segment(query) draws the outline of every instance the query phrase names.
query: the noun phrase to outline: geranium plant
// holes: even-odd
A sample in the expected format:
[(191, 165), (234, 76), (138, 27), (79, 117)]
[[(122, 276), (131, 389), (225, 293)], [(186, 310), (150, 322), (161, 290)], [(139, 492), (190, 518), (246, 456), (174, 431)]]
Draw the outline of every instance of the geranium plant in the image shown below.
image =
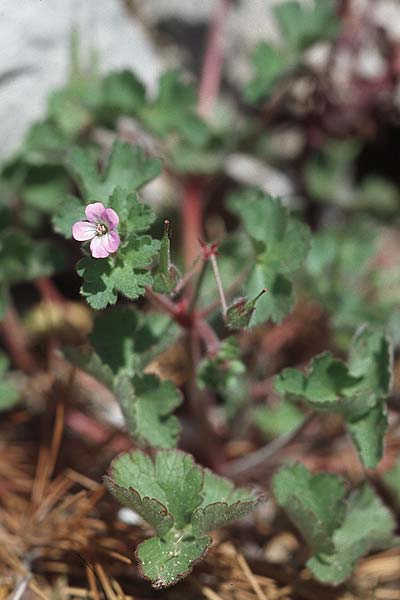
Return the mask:
[[(371, 186), (348, 194), (352, 212), (362, 215), (352, 231), (337, 218), (332, 225), (325, 225), (325, 201), (340, 211), (346, 210), (337, 175), (350, 179), (346, 168), (327, 142), (322, 166), (311, 145), (304, 154), (304, 179), (298, 186), (304, 201), (276, 197), (261, 186), (226, 181), (225, 163), (231, 154), (247, 151), (263, 161), (270, 151), (263, 146), (264, 102), (277, 102), (274, 93), (279, 86), (304, 75), (307, 50), (317, 42), (329, 43), (334, 53), (344, 27), (339, 8), (328, 0), (305, 6), (297, 0), (288, 0), (273, 9), (282, 41), (261, 43), (253, 52), (253, 76), (240, 92), (241, 100), (231, 121), (219, 127), (212, 115), (218, 107), (218, 89), (207, 89), (211, 67), (219, 84), (222, 50), (212, 35), (209, 49), (215, 62), (206, 59), (199, 95), (180, 70), (170, 70), (161, 77), (157, 94), (150, 98), (134, 72), (76, 75), (50, 99), (47, 117), (31, 129), (20, 152), (3, 168), (0, 240), (2, 333), (13, 365), (30, 377), (39, 371), (44, 349), (30, 346), (14, 305), (15, 285), (33, 282), (43, 299), (71, 313), (51, 277), (68, 269), (72, 281), (79, 279), (80, 299), (90, 308), (88, 332), (76, 321), (68, 323), (80, 336), (68, 336), (49, 325), (47, 355), (50, 365), (74, 365), (72, 378), (85, 372), (120, 408), (129, 450), (115, 456), (102, 480), (114, 501), (132, 509), (152, 530), (148, 537), (133, 548), (141, 574), (157, 589), (171, 586), (189, 574), (211, 546), (213, 531), (257, 510), (271, 496), (285, 512), (308, 547), (307, 567), (318, 581), (336, 586), (346, 580), (362, 557), (371, 551), (394, 548), (396, 521), (376, 482), (390, 420), (394, 352), (391, 334), (398, 346), (395, 297), (383, 300), (379, 253), (373, 241), (385, 224), (371, 207)], [(366, 479), (350, 485), (339, 473), (316, 473), (300, 464), (276, 465), (292, 442), (325, 423), (327, 415), (336, 428), (334, 436), (349, 437)], [(24, 387), (1, 354), (0, 408), (10, 412), (24, 397)], [(170, 177), (178, 201), (173, 208), (147, 200), (148, 184)], [(380, 482), (397, 501), (400, 494), (394, 467)], [(120, 122), (127, 118), (133, 121), (147, 143), (132, 142)], [(308, 333), (306, 350), (281, 351), (303, 329)], [(326, 336), (306, 330), (316, 312), (330, 329)], [(310, 466), (319, 449), (315, 439), (303, 456)], [(219, 12), (213, 25), (222, 36), (224, 21)], [(392, 189), (387, 187), (389, 213), (396, 200)], [(250, 443), (245, 452), (236, 450), (245, 439)], [(384, 289), (400, 289), (396, 278)], [(264, 473), (275, 470), (270, 487)], [(17, 208), (12, 202), (16, 194), (21, 199)], [(316, 133), (309, 127), (307, 141)], [(300, 312), (309, 305), (313, 314)], [(262, 437), (274, 438), (263, 446)]]

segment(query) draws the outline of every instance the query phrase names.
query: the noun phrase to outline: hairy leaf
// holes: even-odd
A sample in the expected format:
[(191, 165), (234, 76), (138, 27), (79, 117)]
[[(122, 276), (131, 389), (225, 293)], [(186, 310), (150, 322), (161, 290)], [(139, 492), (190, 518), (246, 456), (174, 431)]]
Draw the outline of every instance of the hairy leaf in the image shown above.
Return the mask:
[(345, 514), (344, 496), (345, 492), (343, 481), (336, 476), (324, 473), (313, 475), (301, 464), (284, 467), (273, 477), (273, 491), (278, 502), (285, 510), (293, 522), (315, 553), (328, 553), (333, 551), (334, 547), (332, 537), (335, 530), (342, 524)]
[(167, 587), (177, 582), (189, 574), (193, 567), (194, 563), (202, 558), (211, 544), (212, 540), (209, 536), (198, 537), (188, 534), (184, 534), (170, 531), (165, 537), (161, 538), (152, 537), (139, 545), (136, 554), (140, 564), (140, 568), (144, 576), (152, 581), (153, 587), (157, 589)]
[(230, 521), (245, 515), (254, 509), (260, 499), (245, 488), (235, 488), (232, 482), (216, 475), (208, 470), (204, 471), (203, 499), (201, 505), (194, 513), (192, 517), (193, 532), (197, 535), (203, 534), (225, 524)]
[(93, 150), (76, 147), (72, 149), (68, 157), (67, 166), (77, 182), (86, 202), (106, 201), (117, 186), (129, 192), (135, 191), (160, 174), (160, 160), (146, 158), (141, 148), (132, 146), (117, 140), (114, 144), (104, 169), (99, 173), (96, 160), (96, 154)]
[(189, 524), (192, 513), (201, 502), (201, 493), (203, 482), (203, 475), (201, 469), (194, 464), (193, 458), (189, 455), (179, 451), (162, 450), (157, 453), (154, 462), (140, 451), (122, 455), (113, 462), (111, 472), (111, 477), (118, 485), (128, 488), (133, 487), (141, 497), (147, 496), (151, 498), (155, 498), (165, 506), (173, 517), (175, 527), (180, 529)]
[(52, 220), (53, 225), (56, 232), (61, 234), (67, 238), (72, 238), (72, 227), (74, 223), (86, 219), (83, 203), (79, 199), (72, 196), (67, 196), (62, 202)]
[(170, 381), (160, 381), (155, 375), (145, 375), (141, 377), (135, 377), (131, 380), (124, 375), (117, 378), (114, 389), (122, 408), (128, 430), (132, 438), (142, 443), (161, 448), (172, 448), (176, 446), (180, 428), (178, 418), (171, 414), (182, 401), (181, 394)]
[(118, 185), (114, 190), (107, 204), (116, 211), (125, 230), (129, 233), (133, 232), (136, 233), (147, 231), (155, 219), (155, 215), (149, 206), (140, 202), (136, 193), (131, 193), (127, 194), (125, 190)]
[(322, 553), (310, 559), (307, 564), (315, 576), (322, 582), (336, 585), (342, 583), (351, 573), (359, 559), (364, 555), (373, 550), (384, 550), (392, 544), (395, 522), (394, 518), (369, 484), (365, 484), (350, 497), (345, 519), (341, 527), (336, 530), (333, 536), (334, 550), (328, 554)]
[(96, 259), (87, 257), (82, 259), (77, 266), (77, 272), (83, 279), (81, 293), (86, 299), (90, 306), (95, 309), (103, 309), (109, 304), (113, 305), (117, 302), (118, 293), (132, 300), (144, 294), (146, 285), (151, 285), (152, 279), (150, 272), (144, 270), (150, 265), (152, 258), (158, 248), (159, 242), (147, 236), (133, 236), (125, 247), (118, 252), (118, 263), (113, 267), (113, 259)]
[(111, 476), (105, 477), (105, 483), (110, 492), (115, 496), (118, 501), (134, 510), (147, 522), (153, 527), (157, 535), (163, 536), (171, 529), (174, 523), (173, 515), (168, 510), (164, 501), (164, 496), (161, 501), (157, 483), (152, 481), (153, 471), (153, 464), (150, 458), (138, 451), (131, 454), (122, 455), (113, 461), (110, 472)]
[(382, 457), (384, 452), (384, 439), (388, 424), (387, 411), (386, 406), (382, 401), (359, 419), (354, 421), (353, 420), (347, 421), (347, 428), (351, 436), (360, 458), (364, 465), (368, 468), (374, 468), (378, 464)]
[(300, 398), (316, 410), (337, 412), (343, 416), (361, 460), (366, 467), (371, 468), (375, 467), (383, 455), (384, 436), (387, 428), (387, 416), (384, 401), (390, 391), (392, 367), (392, 349), (387, 337), (379, 330), (364, 326), (357, 333), (353, 340), (347, 364), (334, 358), (328, 351), (312, 360), (308, 375), (294, 369), (285, 369), (275, 379), (275, 388), (279, 393)]
[(255, 263), (246, 284), (246, 293), (250, 298), (255, 296), (266, 288), (268, 293), (263, 294), (257, 302), (251, 324), (258, 324), (270, 319), (277, 323), (285, 316), (292, 306), (292, 286), (290, 278), (301, 266), (308, 252), (310, 234), (307, 226), (293, 218), (277, 199), (257, 191), (247, 191), (232, 195), (228, 200), (228, 208), (240, 218), (246, 231), (253, 243), (255, 258)]
[(195, 465), (191, 456), (177, 450), (160, 450), (155, 456), (153, 460), (140, 451), (118, 457), (112, 464), (110, 475), (105, 482), (110, 491), (118, 500), (136, 510), (156, 531), (157, 536), (141, 544), (136, 552), (143, 575), (150, 579), (154, 587), (158, 588), (171, 585), (190, 572), (194, 562), (202, 557), (212, 540), (204, 535), (204, 533), (252, 510), (261, 498), (244, 488), (234, 489), (233, 483)]

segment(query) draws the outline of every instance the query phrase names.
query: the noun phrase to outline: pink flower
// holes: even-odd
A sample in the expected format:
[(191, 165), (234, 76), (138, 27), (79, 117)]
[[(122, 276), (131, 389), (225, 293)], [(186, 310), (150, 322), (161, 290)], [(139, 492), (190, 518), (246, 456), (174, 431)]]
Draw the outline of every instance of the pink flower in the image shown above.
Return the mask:
[(74, 239), (78, 241), (86, 241), (91, 240), (90, 247), (91, 254), (95, 258), (105, 258), (117, 251), (120, 245), (120, 239), (116, 229), (119, 222), (119, 218), (116, 212), (110, 208), (105, 208), (101, 202), (97, 202), (88, 205), (85, 210), (87, 221), (80, 221), (75, 223), (72, 228), (72, 234)]

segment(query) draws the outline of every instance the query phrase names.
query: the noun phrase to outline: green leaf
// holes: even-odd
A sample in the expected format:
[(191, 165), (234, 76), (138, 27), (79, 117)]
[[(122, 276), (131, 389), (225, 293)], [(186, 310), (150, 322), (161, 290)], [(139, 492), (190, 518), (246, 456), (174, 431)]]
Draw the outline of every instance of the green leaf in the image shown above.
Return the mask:
[(94, 328), (90, 338), (95, 351), (70, 348), (65, 349), (65, 355), (72, 362), (105, 384), (116, 396), (121, 406), (128, 431), (136, 443), (162, 448), (172, 448), (176, 446), (180, 428), (178, 419), (170, 413), (183, 401), (179, 391), (170, 381), (162, 381), (153, 375), (133, 376), (136, 371), (142, 372), (141, 355), (154, 344), (156, 339), (145, 320), (134, 309), (110, 309), (95, 320)]
[(8, 410), (17, 405), (21, 397), (21, 394), (18, 388), (14, 382), (8, 375), (9, 362), (6, 356), (2, 353), (0, 353), (0, 412), (4, 410)]
[(236, 383), (242, 377), (246, 370), (245, 366), (241, 360), (241, 353), (237, 338), (231, 336), (222, 341), (216, 355), (212, 357), (204, 359), (199, 367), (197, 377), (199, 386), (203, 389), (206, 388), (221, 392), (230, 386), (230, 380), (234, 379)]
[(396, 462), (393, 468), (383, 474), (382, 479), (385, 486), (388, 490), (394, 501), (397, 508), (400, 509), (400, 458), (397, 458)]
[(71, 196), (67, 196), (63, 201), (58, 209), (57, 213), (53, 216), (52, 221), (55, 231), (61, 234), (67, 238), (72, 238), (72, 225), (78, 221), (86, 220), (85, 212), (83, 204), (78, 198)]
[(73, 347), (63, 347), (63, 353), (70, 362), (89, 374), (99, 381), (105, 384), (109, 389), (113, 390), (114, 377), (113, 373), (109, 366), (103, 362), (99, 356), (94, 352), (88, 349), (84, 349)]
[(173, 69), (164, 73), (160, 78), (158, 95), (154, 101), (143, 106), (141, 113), (141, 117), (149, 128), (154, 132), (162, 137), (172, 133), (178, 133), (191, 142), (195, 144), (200, 145), (204, 143), (208, 135), (207, 127), (196, 114), (197, 94), (194, 86), (183, 81), (181, 74), (178, 70)]
[(336, 476), (324, 473), (313, 475), (301, 464), (284, 467), (273, 477), (273, 489), (276, 500), (285, 510), (299, 531), (315, 553), (328, 553), (334, 551), (334, 546), (332, 538), (334, 531), (342, 524), (345, 514), (344, 496), (345, 492), (343, 481)]
[(298, 395), (305, 400), (307, 404), (317, 410), (337, 412), (346, 418), (355, 420), (368, 412), (375, 404), (375, 400), (363, 394), (357, 395), (363, 382), (361, 378), (350, 375), (347, 365), (342, 361), (334, 358), (330, 352), (326, 352), (313, 359), (308, 375), (300, 373), (296, 374), (294, 369), (284, 370), (275, 380), (276, 389), (281, 393)]
[(274, 6), (273, 10), (281, 38), (279, 45), (263, 42), (258, 44), (252, 55), (252, 63), (254, 70), (254, 77), (245, 88), (245, 97), (251, 102), (255, 102), (272, 92), (274, 87), (279, 80), (287, 75), (301, 63), (303, 51), (316, 42), (332, 38), (338, 30), (339, 22), (335, 14), (335, 10), (330, 0), (320, 0), (314, 4), (307, 6), (297, 0), (290, 0)]
[(120, 456), (112, 463), (110, 476), (105, 478), (106, 485), (112, 494), (121, 502), (137, 511), (155, 530), (158, 537), (153, 537), (140, 545), (136, 553), (143, 575), (150, 580), (155, 588), (164, 587), (175, 583), (190, 572), (194, 562), (202, 557), (211, 543), (211, 538), (203, 536), (203, 532), (219, 526), (234, 518), (244, 515), (256, 505), (261, 499), (244, 488), (234, 489), (233, 483), (195, 465), (191, 456), (177, 450), (163, 450), (158, 452), (153, 460), (140, 451)]
[(305, 181), (309, 194), (318, 200), (324, 202), (331, 202), (343, 208), (351, 208), (355, 200), (355, 191), (352, 176), (351, 167), (360, 151), (360, 144), (355, 138), (350, 140), (340, 141), (334, 140), (325, 144), (322, 151), (311, 157), (305, 168)]
[(137, 359), (135, 355), (136, 337), (139, 324), (139, 313), (134, 309), (128, 308), (118, 309), (111, 309), (102, 314), (95, 319), (93, 330), (90, 336), (90, 340), (96, 352), (104, 363), (106, 363), (116, 376), (122, 371), (130, 375), (134, 375)]
[(264, 265), (256, 264), (251, 273), (246, 284), (246, 291), (249, 296), (254, 296), (263, 286), (268, 290), (258, 301), (253, 314), (250, 324), (252, 326), (264, 323), (269, 320), (275, 323), (280, 323), (291, 310), (294, 304), (293, 287), (291, 282), (285, 275), (277, 274), (272, 274), (269, 269), (265, 270)]
[(1, 264), (0, 283), (4, 283), (13, 284), (32, 280), (41, 277), (50, 276), (64, 267), (65, 261), (64, 252), (53, 242), (42, 240), (33, 240), (19, 230), (8, 228), (0, 235), (0, 260)]
[(270, 319), (277, 323), (285, 316), (292, 306), (292, 286), (289, 278), (300, 268), (308, 252), (310, 235), (308, 227), (304, 224), (294, 219), (278, 200), (260, 192), (250, 190), (230, 196), (228, 204), (229, 209), (240, 218), (246, 231), (253, 243), (254, 252), (256, 259), (254, 267), (247, 281), (246, 288), (247, 295), (253, 297), (266, 287), (268, 292), (261, 297), (256, 306), (252, 324), (258, 324)]
[(25, 205), (44, 213), (52, 214), (57, 211), (62, 199), (68, 191), (70, 182), (67, 174), (64, 169), (58, 166), (46, 165), (41, 166), (31, 166), (27, 169), (21, 189), (20, 194)]
[(348, 363), (335, 359), (329, 351), (313, 359), (308, 375), (294, 369), (285, 369), (275, 379), (275, 388), (279, 393), (300, 398), (315, 410), (336, 412), (342, 415), (346, 422), (347, 428), (357, 449), (360, 459), (367, 468), (374, 468), (383, 456), (384, 437), (387, 427), (387, 413), (384, 400), (390, 392), (393, 357), (391, 345), (384, 333), (379, 330), (364, 326), (355, 334), (349, 353)]
[(115, 72), (108, 74), (102, 81), (102, 103), (104, 107), (110, 110), (118, 117), (120, 114), (133, 115), (146, 103), (146, 94), (144, 85), (136, 77), (131, 71), (123, 70), (124, 71)]
[(369, 174), (362, 182), (358, 189), (358, 193), (355, 201), (355, 205), (362, 209), (373, 212), (378, 216), (386, 218), (396, 214), (398, 208), (400, 196), (397, 187), (387, 179), (377, 175)]
[(57, 126), (52, 120), (45, 120), (33, 124), (28, 131), (24, 142), (23, 153), (26, 160), (31, 164), (46, 164), (61, 161), (63, 153), (70, 142), (67, 137)]
[(94, 320), (94, 327), (90, 337), (91, 344), (99, 356), (109, 367), (115, 376), (124, 372), (131, 376), (138, 372), (142, 372), (146, 362), (145, 353), (154, 347), (160, 340), (163, 329), (168, 321), (165, 315), (152, 313), (144, 314), (138, 311), (134, 307), (109, 309)]
[(182, 534), (170, 532), (163, 538), (151, 538), (140, 544), (136, 554), (140, 562), (140, 568), (143, 575), (147, 578), (152, 581), (153, 587), (157, 589), (164, 588), (176, 583), (190, 573), (193, 567), (194, 563), (201, 559), (205, 554), (212, 541), (210, 537), (195, 537), (189, 534)]
[(265, 96), (269, 95), (280, 78), (286, 75), (295, 64), (291, 54), (279, 47), (276, 47), (266, 42), (260, 42), (251, 55), (251, 61), (254, 71), (254, 76), (244, 89), (245, 98), (251, 103), (256, 102)]
[(375, 468), (383, 456), (384, 450), (384, 439), (388, 424), (387, 411), (385, 403), (381, 402), (359, 419), (354, 421), (353, 420), (347, 421), (347, 428), (351, 436), (360, 458), (364, 465), (368, 468)]
[(133, 439), (152, 446), (162, 448), (172, 448), (176, 446), (180, 428), (179, 421), (172, 413), (175, 408), (181, 404), (182, 400), (181, 395), (177, 388), (169, 381), (160, 381), (155, 375), (144, 375), (140, 377), (134, 377), (131, 381), (125, 376), (120, 376), (116, 381), (114, 389), (122, 408), (129, 433)]
[(48, 108), (50, 117), (54, 120), (62, 133), (68, 138), (74, 138), (84, 129), (90, 125), (92, 121), (92, 116), (89, 110), (83, 104), (79, 97), (73, 93), (71, 89), (65, 88), (56, 91), (52, 93), (49, 99)]
[(99, 310), (104, 308), (110, 304), (112, 305), (116, 303), (118, 295), (113, 279), (112, 268), (109, 260), (103, 260), (86, 257), (79, 261), (76, 269), (78, 274), (84, 281), (80, 291), (82, 295), (87, 301), (92, 308)]
[(152, 279), (151, 274), (144, 270), (150, 265), (151, 260), (158, 248), (159, 242), (147, 236), (132, 236), (126, 246), (118, 251), (117, 264), (113, 267), (113, 258), (104, 259), (84, 258), (77, 264), (77, 271), (84, 281), (80, 292), (86, 299), (90, 306), (95, 309), (103, 309), (109, 304), (116, 304), (118, 293), (132, 300), (144, 294), (146, 285), (151, 285)]
[(195, 535), (200, 535), (224, 525), (230, 521), (241, 517), (253, 510), (260, 500), (246, 488), (234, 488), (233, 482), (217, 476), (206, 469), (204, 475), (203, 499), (201, 505), (193, 514), (192, 519), (193, 531)]
[(306, 564), (321, 582), (337, 585), (343, 582), (351, 573), (359, 559), (364, 555), (374, 550), (383, 550), (392, 545), (393, 533), (396, 525), (393, 516), (374, 491), (368, 484), (364, 485), (350, 497), (345, 520), (333, 535), (334, 551), (328, 554), (323, 553), (311, 558)]
[[(174, 523), (174, 518), (163, 503), (156, 498), (159, 492), (156, 482), (151, 482), (154, 475), (154, 466), (150, 458), (139, 451), (129, 454), (125, 454), (114, 460), (111, 466), (111, 476), (104, 478), (105, 483), (110, 492), (115, 496), (118, 501), (136, 511), (155, 531), (157, 535), (163, 536), (171, 529)], [(134, 490), (133, 485), (139, 488)]]
[(161, 164), (159, 160), (147, 158), (140, 147), (133, 147), (116, 139), (103, 171), (99, 172), (96, 161), (97, 157), (93, 150), (76, 147), (70, 151), (67, 163), (68, 168), (80, 187), (81, 192), (86, 202), (101, 201), (106, 204), (109, 197), (114, 191), (117, 186), (129, 192), (134, 192), (160, 174)]
[(260, 406), (253, 410), (253, 419), (258, 428), (264, 433), (267, 438), (279, 437), (297, 429), (302, 423), (305, 417), (303, 412), (292, 403), (284, 399), (274, 406)]
[(350, 347), (348, 361), (350, 373), (354, 376), (363, 378), (362, 392), (368, 395), (374, 399), (379, 399), (386, 398), (390, 391), (392, 382), (393, 360), (393, 349), (389, 339), (380, 329), (375, 329), (365, 325), (356, 332)]
[(193, 458), (189, 455), (177, 450), (161, 450), (156, 455), (154, 462), (142, 452), (138, 451), (120, 456), (112, 463), (111, 472), (111, 477), (117, 485), (130, 489), (132, 486), (141, 497), (155, 498), (165, 506), (173, 518), (175, 527), (180, 530), (189, 524), (193, 511), (200, 505), (202, 498), (201, 494), (203, 483), (203, 474), (201, 469), (195, 465)]
[[(360, 219), (359, 215), (354, 219), (346, 224), (331, 226), (313, 235), (311, 249), (306, 262), (308, 276), (304, 283), (306, 294), (317, 298), (330, 314), (333, 328), (336, 333), (336, 342), (343, 350), (347, 349), (355, 328), (367, 322), (387, 328), (387, 324), (393, 311), (392, 306), (387, 305), (388, 290), (387, 285), (379, 281), (379, 273), (384, 272), (378, 267), (376, 259), (379, 228), (369, 220)], [(383, 295), (385, 299), (383, 304), (380, 299)]]
[(228, 420), (233, 417), (244, 402), (247, 397), (248, 392), (247, 387), (247, 382), (244, 377), (246, 371), (246, 367), (241, 360), (241, 353), (238, 341), (235, 337), (229, 337), (221, 342), (217, 355), (210, 358), (205, 358), (200, 364), (197, 373), (197, 381), (200, 388), (216, 391), (224, 401), (224, 406)]
[(330, 0), (320, 0), (316, 3), (311, 5), (305, 5), (297, 0), (290, 0), (274, 6), (274, 14), (279, 26), (285, 44), (295, 51), (300, 52), (304, 50), (316, 42), (322, 40), (332, 38), (337, 32), (339, 28), (339, 22), (335, 12), (335, 8)]
[(147, 230), (151, 226), (155, 219), (155, 215), (151, 208), (139, 201), (139, 199), (136, 193), (131, 193), (127, 194), (125, 190), (119, 186), (117, 186), (108, 201), (108, 205), (115, 210), (126, 228), (127, 232), (139, 233)]
[(286, 368), (274, 378), (274, 385), (275, 389), (278, 393), (282, 395), (286, 394), (296, 396), (303, 396), (306, 384), (306, 376), (300, 371), (296, 369), (292, 368)]

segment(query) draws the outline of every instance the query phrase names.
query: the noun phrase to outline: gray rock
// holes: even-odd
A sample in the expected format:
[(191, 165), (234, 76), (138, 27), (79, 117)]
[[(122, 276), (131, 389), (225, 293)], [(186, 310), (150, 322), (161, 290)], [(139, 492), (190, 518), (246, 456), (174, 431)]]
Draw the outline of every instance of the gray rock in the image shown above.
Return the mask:
[(68, 50), (71, 31), (74, 26), (78, 27), (83, 50), (88, 54), (91, 48), (97, 48), (100, 59), (100, 69), (105, 72), (113, 68), (132, 67), (149, 86), (154, 88), (163, 67), (163, 60), (141, 24), (130, 17), (118, 0), (109, 0), (102, 2), (98, 0), (21, 0), (2, 0), (0, 11), (0, 37), (2, 41), (2, 51), (0, 57), (0, 135), (2, 142), (0, 148), (0, 158), (4, 158), (17, 148), (29, 125), (43, 117), (48, 93), (65, 82), (68, 72), (69, 54)]

